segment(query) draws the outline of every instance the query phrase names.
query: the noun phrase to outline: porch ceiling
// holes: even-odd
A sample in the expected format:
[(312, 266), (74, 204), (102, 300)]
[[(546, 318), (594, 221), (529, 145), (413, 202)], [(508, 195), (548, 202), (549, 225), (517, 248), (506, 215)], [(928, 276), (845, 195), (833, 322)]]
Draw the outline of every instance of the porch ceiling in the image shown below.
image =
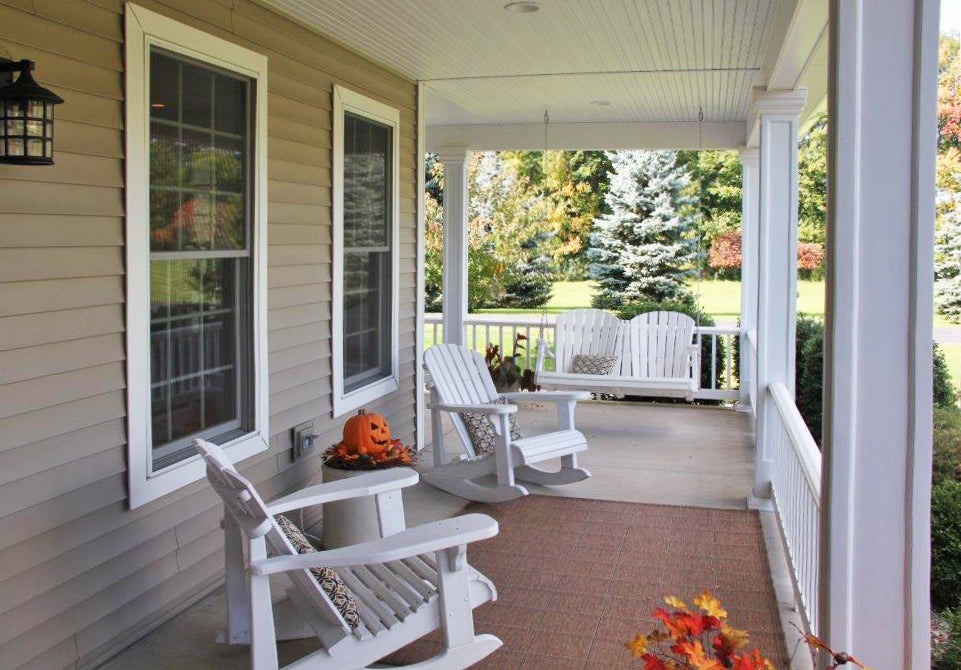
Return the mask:
[(505, 0), (446, 0), (440, 3), (411, 0), (262, 0), (305, 24), (405, 76), (428, 83), (427, 124), (431, 127), (497, 126), (537, 127), (549, 109), (551, 124), (626, 124), (696, 123), (700, 106), (719, 139), (715, 145), (746, 140), (747, 132), (730, 133), (727, 124), (748, 122), (751, 88), (767, 85), (795, 18), (796, 9), (812, 2), (805, 0), (540, 0), (540, 12), (517, 13), (504, 10)]

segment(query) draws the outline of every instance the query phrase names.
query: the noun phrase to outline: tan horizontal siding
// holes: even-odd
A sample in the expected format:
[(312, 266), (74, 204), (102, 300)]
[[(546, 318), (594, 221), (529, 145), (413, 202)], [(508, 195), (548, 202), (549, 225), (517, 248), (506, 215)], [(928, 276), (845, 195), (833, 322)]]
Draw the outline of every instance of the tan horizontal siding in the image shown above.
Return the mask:
[[(83, 668), (102, 660), (218, 584), (222, 568), (219, 502), (204, 481), (197, 482), (131, 512), (126, 503), (126, 413), (124, 317), (124, 165), (123, 0), (0, 0), (0, 53), (37, 61), (37, 78), (67, 100), (57, 110), (55, 166), (47, 168), (0, 167), (0, 668)], [(250, 0), (141, 0), (140, 5), (268, 56), (268, 330), (271, 449), (242, 463), (242, 470), (270, 498), (315, 478), (318, 462), (293, 463), (289, 428), (312, 419), (323, 446), (338, 441), (343, 421), (331, 419), (331, 310), (332, 86), (341, 84), (400, 110), (400, 270), (401, 378), (399, 391), (370, 404), (390, 420), (397, 436), (414, 441), (414, 373), (416, 134), (416, 85)], [(317, 521), (317, 510), (310, 510), (307, 522)]]

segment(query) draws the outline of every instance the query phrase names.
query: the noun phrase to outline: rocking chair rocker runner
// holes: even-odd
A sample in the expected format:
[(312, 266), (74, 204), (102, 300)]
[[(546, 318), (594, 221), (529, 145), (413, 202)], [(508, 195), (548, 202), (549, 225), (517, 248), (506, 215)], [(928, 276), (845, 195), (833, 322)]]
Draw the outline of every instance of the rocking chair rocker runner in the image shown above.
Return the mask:
[[(584, 435), (574, 428), (574, 411), (577, 400), (589, 399), (590, 394), (582, 391), (552, 392), (529, 392), (498, 394), (482, 356), (460, 345), (438, 344), (425, 353), (425, 365), (432, 382), (431, 392), (432, 440), (434, 467), (422, 475), (425, 481), (443, 490), (467, 499), (482, 502), (501, 502), (527, 495), (529, 490), (515, 481), (547, 485), (575, 483), (590, 477), (590, 471), (577, 466), (576, 454), (589, 448)], [(556, 403), (558, 413), (558, 431), (517, 440), (511, 437), (509, 416), (519, 410), (516, 406), (504, 402), (528, 400)], [(481, 454), (475, 449), (462, 417), (464, 413), (483, 414), (492, 422), (496, 434), (493, 451)], [(466, 453), (448, 463), (444, 448), (442, 415), (447, 412)], [(538, 462), (560, 458), (560, 469), (552, 472), (533, 467)], [(496, 473), (496, 483), (490, 484), (478, 479)]]
[[(407, 667), (419, 670), (463, 669), (486, 657), (503, 644), (496, 636), (474, 634), (472, 608), (497, 597), (493, 584), (466, 562), (466, 544), (496, 536), (498, 523), (484, 514), (471, 514), (406, 529), (399, 489), (417, 483), (418, 473), (405, 468), (373, 472), (360, 477), (310, 487), (266, 504), (248, 480), (238, 473), (220, 447), (197, 439), (195, 445), (207, 464), (207, 478), (224, 503), (227, 616), (226, 642), (250, 644), (252, 670), (278, 670), (277, 640), (317, 636), (322, 648), (284, 667), (299, 670), (347, 670), (363, 668), (442, 626), (444, 630), (445, 651), (426, 661)], [(276, 521), (279, 514), (326, 502), (375, 495), (382, 538), (341, 549), (298, 554)], [(349, 624), (312, 572), (311, 568), (332, 568), (355, 600), (360, 621)], [(286, 599), (272, 607), (269, 576), (283, 573), (291, 582)]]

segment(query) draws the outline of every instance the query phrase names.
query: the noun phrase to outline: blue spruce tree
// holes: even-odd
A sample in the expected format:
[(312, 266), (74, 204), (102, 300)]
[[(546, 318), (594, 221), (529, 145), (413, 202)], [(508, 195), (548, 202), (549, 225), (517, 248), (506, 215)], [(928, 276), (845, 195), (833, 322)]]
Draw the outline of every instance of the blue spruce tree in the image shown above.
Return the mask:
[(961, 206), (943, 214), (940, 218), (940, 228), (936, 237), (935, 262), (935, 302), (938, 312), (953, 322), (961, 321)]
[(595, 219), (588, 256), (591, 277), (599, 283), (599, 290), (593, 300), (595, 307), (617, 309), (626, 303), (643, 301), (693, 303), (693, 298), (686, 286), (686, 279), (693, 274), (696, 246), (694, 232), (693, 201), (687, 193), (690, 179), (684, 169), (676, 165), (676, 154), (670, 151), (619, 151), (610, 156), (614, 168), (606, 201), (612, 213)]

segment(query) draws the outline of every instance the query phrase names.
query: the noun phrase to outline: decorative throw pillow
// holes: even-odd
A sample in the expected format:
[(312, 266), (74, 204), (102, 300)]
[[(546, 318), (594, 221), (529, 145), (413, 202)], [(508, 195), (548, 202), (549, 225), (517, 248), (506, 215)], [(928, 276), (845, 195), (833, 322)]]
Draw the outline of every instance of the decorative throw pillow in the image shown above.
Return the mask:
[[(325, 592), (348, 625), (352, 628), (356, 628), (360, 622), (356, 601), (334, 569), (327, 567), (311, 568), (310, 571), (320, 587)], [(303, 554), (315, 553), (317, 549), (313, 546), (299, 527), (283, 515), (277, 515), (276, 520), (279, 527), (298, 553)]]
[[(487, 453), (493, 451), (496, 445), (497, 437), (494, 427), (487, 415), (480, 413), (461, 413), (460, 416), (463, 421), (476, 453)], [(514, 413), (509, 415), (510, 436), (513, 441), (521, 439), (522, 435), (516, 424)], [(494, 401), (495, 404), (511, 404), (505, 399), (501, 398)]]
[(588, 355), (580, 354), (574, 356), (571, 363), (571, 373), (576, 374), (599, 375), (611, 375), (618, 361), (618, 356), (614, 355)]

